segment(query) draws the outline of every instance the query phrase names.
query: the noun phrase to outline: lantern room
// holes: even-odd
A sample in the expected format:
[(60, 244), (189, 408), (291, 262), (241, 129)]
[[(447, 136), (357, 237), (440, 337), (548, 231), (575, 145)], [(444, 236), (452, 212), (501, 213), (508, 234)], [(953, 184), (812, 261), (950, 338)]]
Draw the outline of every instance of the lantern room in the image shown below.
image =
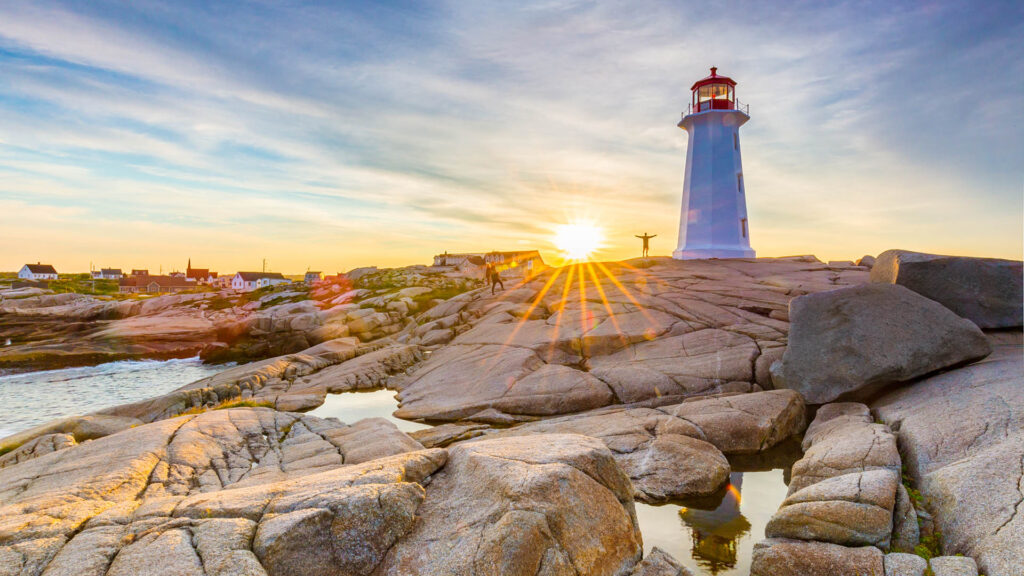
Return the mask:
[(737, 83), (729, 77), (717, 75), (717, 67), (710, 67), (711, 74), (707, 77), (695, 82), (691, 88), (692, 92), (691, 113), (697, 113), (712, 110), (731, 110), (736, 109), (735, 87)]

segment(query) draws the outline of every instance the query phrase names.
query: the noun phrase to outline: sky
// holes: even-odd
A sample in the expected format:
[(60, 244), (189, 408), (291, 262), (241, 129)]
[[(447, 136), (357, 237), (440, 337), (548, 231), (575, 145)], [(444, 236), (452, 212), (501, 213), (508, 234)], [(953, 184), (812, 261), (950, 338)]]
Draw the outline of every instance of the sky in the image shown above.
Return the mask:
[(814, 254), (823, 259), (854, 259), (890, 248), (1021, 259), (1024, 228), (1024, 2), (870, 2), (457, 1), (331, 2), (66, 2), (0, 0), (0, 271), (39, 261), (69, 272), (101, 267), (183, 270), (186, 262), (224, 272), (267, 269), (289, 273), (428, 263), (440, 252), (536, 249), (555, 259), (554, 230), (561, 224), (589, 219), (604, 229), (603, 260), (640, 256), (639, 234), (652, 233), (651, 255), (668, 255), (676, 247), (687, 137), (676, 125), (690, 98), (689, 87), (713, 66), (737, 81), (737, 97), (751, 108), (741, 138), (751, 243), (760, 256)]

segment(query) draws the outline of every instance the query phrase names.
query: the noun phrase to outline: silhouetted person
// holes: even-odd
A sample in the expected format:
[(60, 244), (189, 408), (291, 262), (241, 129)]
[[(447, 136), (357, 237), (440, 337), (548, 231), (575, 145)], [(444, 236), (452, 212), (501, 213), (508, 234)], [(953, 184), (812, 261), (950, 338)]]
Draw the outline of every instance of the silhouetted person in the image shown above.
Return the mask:
[(643, 236), (634, 236), (643, 240), (643, 257), (647, 258), (649, 251), (649, 240), (657, 236), (658, 235), (649, 235), (645, 232)]
[(486, 280), (490, 283), (493, 295), (495, 292), (495, 286), (500, 285), (502, 290), (505, 289), (498, 270), (493, 264), (489, 264), (486, 269)]

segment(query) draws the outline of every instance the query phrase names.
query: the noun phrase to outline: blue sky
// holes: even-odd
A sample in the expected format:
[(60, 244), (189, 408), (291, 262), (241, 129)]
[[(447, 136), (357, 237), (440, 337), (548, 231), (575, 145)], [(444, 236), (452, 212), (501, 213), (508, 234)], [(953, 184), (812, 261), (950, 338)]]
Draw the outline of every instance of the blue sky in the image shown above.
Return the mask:
[(550, 252), (553, 227), (578, 217), (596, 220), (607, 230), (606, 258), (632, 257), (639, 247), (632, 234), (657, 233), (651, 252), (667, 254), (675, 247), (687, 134), (674, 126), (689, 99), (688, 87), (713, 65), (738, 81), (737, 96), (750, 104), (751, 118), (741, 132), (752, 245), (764, 256), (812, 253), (827, 259), (849, 259), (895, 247), (935, 252), (1021, 258), (1024, 211), (1024, 3), (930, 2), (766, 3), (584, 2), (551, 0), (540, 2), (396, 2), (311, 4), (302, 2), (0, 2), (0, 270), (42, 259), (68, 271), (100, 266), (182, 268), (186, 259), (224, 271), (258, 268), (264, 256), (272, 268), (292, 273), (311, 268), (333, 272), (358, 266), (423, 263), (440, 251), (537, 248)]

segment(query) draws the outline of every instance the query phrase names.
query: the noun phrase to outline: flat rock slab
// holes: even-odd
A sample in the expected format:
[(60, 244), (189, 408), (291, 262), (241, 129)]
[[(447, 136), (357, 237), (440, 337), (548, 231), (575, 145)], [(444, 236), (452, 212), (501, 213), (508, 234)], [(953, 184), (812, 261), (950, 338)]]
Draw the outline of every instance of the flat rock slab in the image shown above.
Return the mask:
[(755, 544), (752, 557), (751, 576), (871, 576), (884, 574), (883, 553), (873, 545), (855, 548), (819, 542), (781, 539), (768, 539)]
[(928, 560), (914, 554), (904, 553), (891, 553), (885, 555), (884, 562), (885, 576), (924, 576), (928, 566)]
[(928, 562), (934, 576), (978, 576), (978, 568), (974, 560), (968, 557), (944, 556), (932, 558)]
[(823, 481), (843, 475), (880, 470), (898, 478), (901, 470), (901, 461), (896, 442), (896, 437), (886, 425), (872, 422), (866, 406), (853, 403), (822, 406), (803, 439), (804, 456), (793, 465), (789, 491), (790, 495)]
[(890, 385), (910, 380), (943, 369), (977, 360), (988, 355), (992, 349), (983, 333), (973, 323), (958, 316), (943, 306), (899, 285), (887, 284), (869, 284), (799, 297), (790, 302), (791, 328), (788, 345), (781, 362), (772, 365), (772, 379), (776, 388), (790, 388), (800, 392), (808, 404), (824, 404), (832, 401), (869, 399)]
[(848, 546), (874, 545), (884, 547), (889, 543), (892, 526), (892, 516), (898, 484), (896, 476), (889, 470), (873, 470), (842, 475), (823, 480), (788, 496), (766, 526), (765, 533), (768, 538), (785, 538), (826, 542)]
[(898, 250), (888, 250), (879, 256), (870, 274), (871, 282), (899, 284), (942, 304), (957, 314), (970, 320), (983, 329), (1011, 328), (1024, 326), (1024, 262), (1011, 260), (938, 255)]
[(1024, 564), (1024, 515), (1020, 514), (1022, 473), (1024, 467), (1024, 355), (1018, 334), (1015, 343), (997, 345), (993, 354), (982, 362), (938, 375), (886, 395), (872, 405), (880, 419), (898, 429), (900, 447), (906, 467), (925, 499), (943, 536), (944, 551), (974, 557), (982, 574), (1012, 574)]

